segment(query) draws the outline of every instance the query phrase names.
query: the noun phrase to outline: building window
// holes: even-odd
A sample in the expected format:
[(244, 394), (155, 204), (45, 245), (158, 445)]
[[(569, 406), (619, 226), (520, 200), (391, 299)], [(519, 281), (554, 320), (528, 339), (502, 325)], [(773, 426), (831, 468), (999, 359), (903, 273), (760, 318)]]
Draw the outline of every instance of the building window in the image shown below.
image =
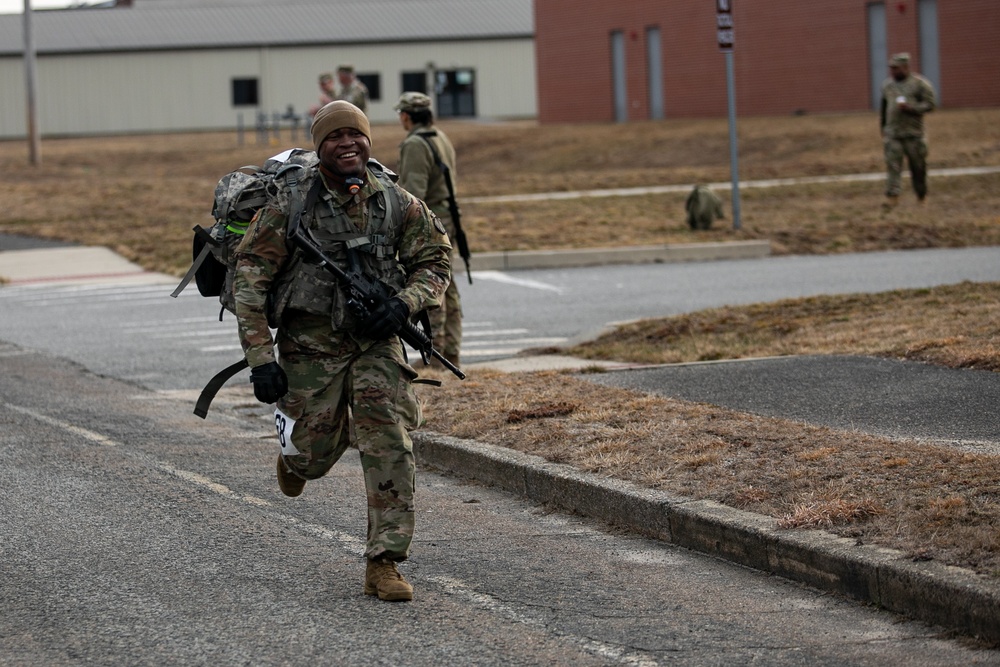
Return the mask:
[(375, 102), (381, 100), (381, 94), (380, 75), (377, 73), (359, 74), (356, 75), (358, 80), (366, 86), (369, 92), (369, 97), (370, 101)]
[(401, 84), (402, 84), (401, 92), (416, 92), (427, 93), (427, 74), (425, 70), (420, 71), (402, 72)]
[(259, 102), (258, 91), (258, 80), (255, 78), (247, 78), (243, 79), (232, 79), (232, 104), (234, 107), (243, 106), (257, 106)]

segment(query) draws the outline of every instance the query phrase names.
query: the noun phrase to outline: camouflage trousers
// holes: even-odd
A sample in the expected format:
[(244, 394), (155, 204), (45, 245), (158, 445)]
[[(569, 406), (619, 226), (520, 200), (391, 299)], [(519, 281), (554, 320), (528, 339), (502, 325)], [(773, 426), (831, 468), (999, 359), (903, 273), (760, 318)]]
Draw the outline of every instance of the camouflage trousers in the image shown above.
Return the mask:
[(454, 275), (443, 297), (441, 306), (428, 312), (432, 330), (434, 348), (450, 359), (459, 357), (462, 338), (462, 314), (461, 301)]
[(417, 374), (404, 360), (402, 345), (397, 337), (382, 342), (357, 341), (350, 335), (333, 331), (328, 318), (300, 315), (278, 332), (279, 363), (288, 375), (289, 391), (276, 405), (284, 417), (293, 422), (289, 443), (282, 443), (282, 452), (290, 470), (304, 479), (316, 479), (326, 474), (353, 442), (359, 450), (367, 494), (368, 515), (367, 558), (383, 557), (397, 561), (406, 559), (413, 536), (415, 465), (409, 431), (419, 425), (422, 413), (411, 383)]
[(887, 172), (886, 195), (894, 197), (899, 195), (901, 190), (901, 180), (904, 156), (908, 162), (913, 188), (918, 197), (922, 200), (927, 194), (927, 171), (926, 160), (928, 153), (928, 148), (924, 137), (908, 137), (904, 138), (884, 138), (884, 153)]

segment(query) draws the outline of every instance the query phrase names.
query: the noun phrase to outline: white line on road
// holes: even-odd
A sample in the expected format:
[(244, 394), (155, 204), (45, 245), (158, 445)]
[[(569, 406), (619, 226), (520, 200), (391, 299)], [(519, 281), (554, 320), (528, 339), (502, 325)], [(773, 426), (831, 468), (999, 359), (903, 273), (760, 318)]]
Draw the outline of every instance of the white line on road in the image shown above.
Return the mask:
[[(481, 357), (504, 356), (512, 356), (517, 354), (525, 349), (524, 347), (499, 347), (495, 348), (473, 349), (463, 349), (461, 353), (462, 357), (466, 359)], [(565, 341), (565, 339), (553, 339), (552, 345)]]
[[(431, 576), (425, 578), (440, 587), (446, 594), (457, 595), (487, 612), (524, 626), (539, 630), (556, 640), (562, 640), (588, 653), (619, 664), (640, 667), (654, 666), (658, 664), (653, 656), (633, 651), (585, 637), (553, 631), (545, 620), (534, 618), (518, 611), (512, 606), (493, 596), (476, 591), (472, 586), (456, 578), (443, 576)], [(265, 499), (241, 494), (200, 474), (178, 468), (140, 452), (129, 450), (129, 455), (140, 458), (148, 465), (179, 479), (228, 499), (235, 500), (256, 508), (273, 508), (273, 504)], [(276, 510), (277, 518), (285, 524), (295, 526), (304, 532), (334, 543), (353, 555), (360, 556), (364, 554), (365, 542), (357, 537), (320, 525), (304, 521)], [(103, 446), (119, 447), (119, 443), (98, 433), (68, 423), (20, 406), (3, 402), (4, 406)]]
[(221, 324), (216, 317), (190, 317), (186, 318), (181, 318), (161, 320), (149, 320), (126, 322), (121, 323), (122, 330), (139, 332), (148, 330), (151, 331), (160, 331), (168, 327), (177, 326), (181, 326), (188, 329), (190, 324)]
[(203, 347), (199, 348), (200, 352), (212, 353), (217, 352), (242, 351), (242, 345), (238, 344), (220, 345)]
[(77, 436), (103, 446), (118, 447), (118, 443), (96, 432), (64, 422), (24, 407), (18, 406), (8, 403), (3, 403), (4, 406), (13, 410), (29, 416), (37, 420), (47, 424), (64, 430)]
[(207, 330), (179, 332), (145, 333), (143, 337), (155, 339), (166, 339), (189, 338), (218, 336), (223, 335), (233, 337), (238, 335), (236, 327), (233, 326), (229, 328), (220, 328), (213, 330)]
[(500, 336), (513, 335), (518, 335), (528, 333), (529, 330), (524, 328), (500, 330), (495, 330), (475, 331), (469, 332), (463, 323), (463, 340), (468, 337)]
[(467, 349), (475, 348), (478, 346), (502, 344), (527, 346), (548, 345), (554, 345), (566, 342), (568, 338), (562, 337), (535, 337), (533, 338), (521, 338), (481, 341), (463, 341), (462, 348)]
[(510, 275), (499, 271), (476, 271), (473, 275), (479, 279), (535, 289), (540, 290), (552, 291), (557, 293), (561, 293), (565, 290), (560, 287), (539, 281), (519, 278)]

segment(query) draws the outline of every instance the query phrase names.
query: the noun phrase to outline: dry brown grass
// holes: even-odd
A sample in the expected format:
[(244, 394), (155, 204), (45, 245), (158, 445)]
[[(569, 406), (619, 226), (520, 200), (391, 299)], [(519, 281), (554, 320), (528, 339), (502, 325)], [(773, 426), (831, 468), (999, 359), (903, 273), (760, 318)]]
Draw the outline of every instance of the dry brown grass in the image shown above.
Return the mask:
[[(683, 194), (598, 198), (510, 204), (464, 203), (464, 222), (473, 251), (638, 245), (768, 238), (775, 253), (825, 253), (864, 250), (1000, 244), (1000, 174), (986, 176), (931, 179), (931, 195), (926, 209), (918, 209), (908, 196), (898, 212), (884, 219), (879, 216), (882, 183), (870, 182), (742, 190), (742, 229), (735, 232), (727, 221), (706, 232), (693, 233), (684, 225)], [(252, 133), (240, 147), (235, 132), (45, 140), (40, 167), (29, 167), (25, 142), (0, 141), (0, 167), (5, 175), (5, 204), (0, 211), (0, 230), (107, 246), (149, 269), (180, 275), (187, 266), (192, 225), (209, 223), (214, 184), (222, 174), (244, 164), (257, 164), (278, 151), (307, 141), (286, 135), (278, 145), (258, 145)], [(444, 122), (460, 155), (459, 192), (464, 197), (602, 188), (729, 181), (728, 128), (725, 120), (678, 120), (620, 125), (539, 126), (533, 123)], [(745, 179), (881, 172), (882, 166), (876, 120), (872, 114), (740, 119), (741, 178)], [(945, 111), (928, 116), (932, 168), (1000, 165), (1000, 109)], [(374, 157), (394, 167), (403, 130), (395, 125), (375, 126)]]
[(736, 307), (725, 307), (659, 319), (648, 319), (625, 325), (592, 341), (561, 351), (588, 359), (611, 359), (654, 364), (800, 354), (862, 354), (923, 361), (950, 367), (1000, 371), (1000, 283), (964, 283), (956, 285), (886, 292), (874, 294), (829, 295)]
[[(479, 371), (461, 384), (448, 375), (441, 389), (421, 388), (430, 429), (534, 453), (588, 470), (773, 516), (787, 526), (819, 526), (860, 540), (900, 548), (919, 559), (932, 558), (1000, 577), (1000, 469), (996, 457), (812, 426), (603, 387), (557, 373), (506, 375)], [(466, 203), (462, 210), (473, 251), (655, 244), (769, 238), (775, 253), (828, 253), (867, 250), (1000, 244), (1000, 175), (932, 179), (928, 206), (919, 209), (908, 194), (898, 211), (881, 218), (882, 183), (864, 182), (742, 190), (743, 228), (736, 233), (725, 224), (707, 232), (691, 233), (683, 222), (683, 194), (508, 204)], [(223, 173), (305, 141), (298, 139), (271, 146), (237, 145), (235, 133), (210, 134), (45, 140), (41, 167), (29, 167), (24, 142), (0, 142), (0, 164), (6, 176), (0, 230), (107, 246), (150, 269), (178, 274), (189, 264), (190, 228), (208, 222), (214, 184)], [(583, 356), (662, 362), (778, 354), (848, 352), (912, 358), (959, 367), (998, 369), (1000, 284), (969, 285), (864, 296), (822, 297), (707, 312), (637, 324), (610, 338), (572, 351)], [(621, 125), (538, 126), (532, 123), (444, 122), (460, 156), (460, 194), (466, 197), (520, 193), (728, 181), (728, 132), (725, 120), (683, 120)], [(880, 172), (883, 163), (873, 114), (740, 119), (741, 175), (742, 179)], [(943, 111), (929, 116), (932, 168), (1000, 165), (1000, 109)], [(401, 127), (375, 127), (375, 157), (394, 167)]]
[[(918, 560), (934, 559), (1000, 577), (1000, 457), (967, 453), (940, 446), (809, 426), (675, 401), (643, 397), (643, 425), (650, 438), (632, 437), (629, 448), (638, 454), (623, 466), (613, 466), (587, 455), (569, 454), (570, 462), (590, 470), (765, 513), (777, 519), (781, 528), (818, 527), (846, 536), (903, 550)], [(798, 354), (864, 354), (922, 361), (950, 367), (1000, 371), (1000, 283), (964, 283), (956, 285), (868, 294), (822, 296), (741, 307), (728, 307), (628, 324), (596, 340), (560, 352), (586, 358), (652, 363), (666, 363)], [(591, 404), (567, 378), (559, 378), (547, 395), (529, 400), (563, 401), (585, 406)], [(636, 395), (618, 391), (599, 396), (609, 414), (626, 414)], [(536, 430), (552, 428), (530, 442), (553, 439), (536, 451), (556, 460), (567, 454), (551, 452), (565, 426), (538, 424)], [(432, 427), (438, 428), (438, 397), (428, 394)], [(577, 431), (574, 438), (561, 440), (566, 450), (590, 442)], [(630, 466), (655, 472), (638, 476)]]
[(709, 499), (776, 518), (783, 528), (818, 527), (858, 541), (897, 548), (917, 559), (933, 559), (1000, 577), (1000, 462), (997, 457), (964, 452), (946, 447), (819, 427), (598, 385), (556, 371), (509, 374), (479, 370), (463, 382), (444, 376), (442, 388), (420, 388), (429, 430), (519, 450), (595, 473), (695, 498)]

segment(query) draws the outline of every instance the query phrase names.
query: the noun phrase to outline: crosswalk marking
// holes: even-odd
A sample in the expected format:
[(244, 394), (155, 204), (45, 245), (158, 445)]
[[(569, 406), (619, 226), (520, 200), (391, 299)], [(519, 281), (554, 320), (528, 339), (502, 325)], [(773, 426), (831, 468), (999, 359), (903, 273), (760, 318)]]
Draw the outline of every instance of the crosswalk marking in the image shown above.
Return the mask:
[[(241, 353), (235, 317), (226, 312), (221, 323), (218, 318), (217, 304), (213, 302), (203, 317), (187, 317), (142, 319), (141, 312), (126, 310), (133, 306), (151, 304), (162, 305), (171, 303), (168, 285), (25, 285), (0, 288), (0, 298), (21, 307), (87, 307), (93, 305), (107, 305), (123, 309), (131, 317), (120, 324), (119, 330), (124, 336), (146, 340), (170, 340), (199, 354)], [(568, 339), (561, 337), (542, 336), (524, 327), (499, 326), (495, 321), (463, 321), (462, 359), (479, 360), (517, 355), (525, 349), (564, 344)], [(500, 272), (484, 272), (483, 279), (517, 283), (535, 289), (558, 291), (555, 287), (542, 283), (510, 279)], [(195, 290), (186, 290), (178, 298), (206, 300)], [(410, 349), (411, 359), (420, 356)]]

